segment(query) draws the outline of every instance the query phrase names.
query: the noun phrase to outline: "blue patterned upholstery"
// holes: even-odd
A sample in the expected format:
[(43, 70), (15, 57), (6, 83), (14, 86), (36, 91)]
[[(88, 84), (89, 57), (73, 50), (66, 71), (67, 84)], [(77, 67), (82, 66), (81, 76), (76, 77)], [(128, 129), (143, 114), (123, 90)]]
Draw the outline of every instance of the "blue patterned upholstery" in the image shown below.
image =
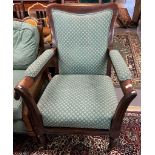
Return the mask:
[(131, 73), (128, 67), (127, 66), (127, 65), (124, 60), (120, 54), (118, 50), (111, 50), (110, 53), (110, 57), (115, 69), (119, 80), (122, 81), (129, 79), (133, 78), (131, 77)]
[(110, 77), (102, 75), (56, 75), (51, 81), (48, 85), (40, 99), (38, 103), (38, 107), (41, 113), (43, 118), (43, 122), (45, 126), (56, 127), (69, 127), (88, 128), (109, 129), (112, 117), (115, 111), (116, 107), (118, 103), (113, 84)]
[(36, 59), (38, 52), (39, 38), (39, 34), (38, 30), (36, 26), (31, 26), (30, 24), (22, 22), (16, 21), (14, 21), (13, 24), (13, 68), (17, 70), (18, 69), (25, 69)]
[(41, 70), (44, 66), (51, 58), (54, 54), (54, 53), (53, 49), (49, 49), (45, 51), (27, 68), (25, 72), (25, 76), (36, 77)]
[(80, 14), (69, 13), (53, 9), (51, 13), (52, 13), (56, 35), (56, 39), (57, 45), (59, 52), (59, 73), (62, 74), (98, 74), (98, 75), (107, 73), (106, 72), (107, 61), (106, 58), (106, 52), (108, 44), (108, 41), (109, 29), (113, 13), (112, 10), (106, 10), (94, 13)]

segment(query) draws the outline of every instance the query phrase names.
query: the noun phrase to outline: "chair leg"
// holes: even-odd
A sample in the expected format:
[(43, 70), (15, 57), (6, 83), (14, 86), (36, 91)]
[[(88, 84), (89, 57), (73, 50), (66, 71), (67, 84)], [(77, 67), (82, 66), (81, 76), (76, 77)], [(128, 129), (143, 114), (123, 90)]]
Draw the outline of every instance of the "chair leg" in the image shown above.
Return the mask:
[(116, 139), (110, 136), (109, 139), (109, 144), (107, 150), (107, 151), (111, 151), (112, 149), (116, 144)]
[(45, 135), (37, 135), (37, 139), (38, 138), (40, 144), (45, 148), (47, 147), (47, 140)]
[(33, 142), (38, 143), (38, 140), (36, 136), (32, 136), (32, 138)]

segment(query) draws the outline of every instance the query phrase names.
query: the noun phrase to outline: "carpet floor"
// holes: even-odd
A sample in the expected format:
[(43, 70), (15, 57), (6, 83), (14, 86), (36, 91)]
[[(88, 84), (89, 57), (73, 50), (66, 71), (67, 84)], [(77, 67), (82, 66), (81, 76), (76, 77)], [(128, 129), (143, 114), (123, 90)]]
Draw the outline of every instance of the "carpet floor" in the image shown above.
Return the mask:
[[(139, 38), (136, 32), (116, 32), (114, 36), (114, 49), (118, 49), (126, 62), (132, 74), (133, 80), (133, 85), (136, 89), (141, 87), (141, 46)], [(116, 87), (119, 86), (119, 83), (117, 79), (116, 73), (112, 69), (112, 78)]]
[(48, 148), (49, 149), (45, 150), (34, 143), (31, 138), (25, 135), (14, 135), (14, 155), (140, 155), (141, 141), (141, 113), (139, 112), (127, 112), (124, 118), (120, 136), (118, 140), (117, 144), (109, 153), (105, 153), (105, 150), (108, 144), (108, 137), (106, 136), (93, 136), (71, 135), (52, 135), (48, 136)]

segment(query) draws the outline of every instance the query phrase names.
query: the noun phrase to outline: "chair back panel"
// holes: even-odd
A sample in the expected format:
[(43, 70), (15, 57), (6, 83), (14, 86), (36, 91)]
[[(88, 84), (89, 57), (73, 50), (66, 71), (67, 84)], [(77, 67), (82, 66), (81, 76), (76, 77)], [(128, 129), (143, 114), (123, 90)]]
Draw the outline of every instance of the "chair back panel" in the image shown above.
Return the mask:
[(63, 10), (53, 9), (49, 11), (53, 20), (55, 35), (55, 40), (59, 55), (59, 73), (62, 74), (98, 74), (96, 75), (106, 74), (107, 62), (107, 53), (106, 53), (108, 45), (109, 33), (113, 15), (113, 10), (109, 8), (94, 12), (81, 13), (69, 12)]

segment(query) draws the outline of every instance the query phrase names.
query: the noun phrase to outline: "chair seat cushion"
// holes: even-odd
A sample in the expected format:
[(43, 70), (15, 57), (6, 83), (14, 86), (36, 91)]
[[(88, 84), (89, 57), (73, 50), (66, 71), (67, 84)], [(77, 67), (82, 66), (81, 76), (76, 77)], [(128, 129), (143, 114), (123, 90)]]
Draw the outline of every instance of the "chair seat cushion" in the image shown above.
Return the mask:
[[(21, 100), (17, 100), (13, 99), (13, 119), (16, 120), (22, 119), (22, 107)], [(24, 76), (24, 74), (25, 70), (13, 70), (13, 87), (15, 87), (18, 83)]]
[(53, 78), (46, 88), (38, 103), (38, 107), (41, 113), (43, 118), (43, 122), (44, 126), (53, 127), (65, 127), (86, 128), (109, 129), (112, 117), (118, 104), (117, 98), (115, 92), (113, 84), (110, 77), (102, 75), (57, 75), (53, 77)]

